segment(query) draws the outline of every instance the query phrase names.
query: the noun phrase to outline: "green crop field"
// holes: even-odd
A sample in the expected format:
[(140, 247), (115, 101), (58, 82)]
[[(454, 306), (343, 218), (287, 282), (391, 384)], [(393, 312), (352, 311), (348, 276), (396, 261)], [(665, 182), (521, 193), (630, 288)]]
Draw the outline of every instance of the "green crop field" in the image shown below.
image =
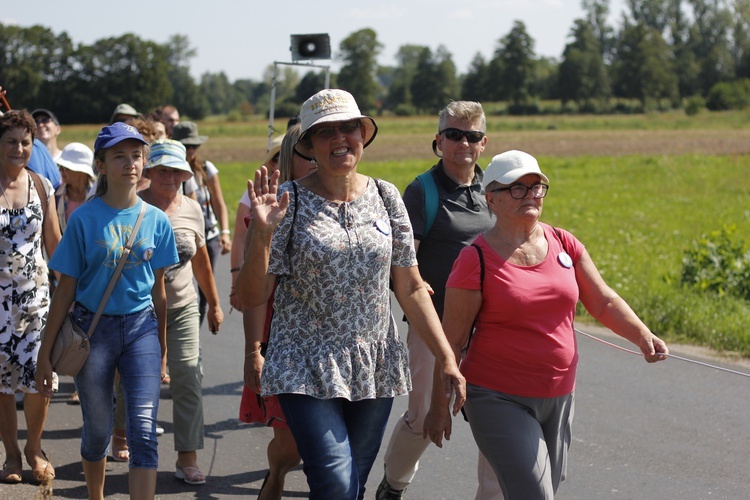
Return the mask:
[[(706, 113), (692, 117), (679, 114), (602, 117), (536, 117), (526, 118), (488, 117), (488, 147), (479, 164), (486, 165), (493, 155), (508, 149), (522, 149), (536, 156), (551, 182), (542, 218), (545, 222), (568, 229), (584, 243), (608, 283), (628, 301), (654, 332), (670, 341), (697, 344), (750, 357), (750, 301), (698, 292), (682, 287), (679, 282), (683, 255), (701, 236), (726, 227), (735, 227), (735, 236), (748, 248), (750, 237), (750, 113)], [(360, 172), (395, 183), (400, 189), (435, 162), (430, 147), (437, 121), (433, 118), (388, 118), (377, 118), (380, 133), (360, 163)], [(232, 221), (238, 200), (263, 156), (268, 123), (258, 119), (247, 122), (231, 123), (212, 120), (200, 123), (200, 133), (211, 137), (201, 150), (202, 156), (215, 162), (221, 173), (221, 181)], [(61, 143), (77, 140), (92, 144), (98, 127), (64, 127)], [(579, 311), (579, 318), (586, 320), (585, 311)]]

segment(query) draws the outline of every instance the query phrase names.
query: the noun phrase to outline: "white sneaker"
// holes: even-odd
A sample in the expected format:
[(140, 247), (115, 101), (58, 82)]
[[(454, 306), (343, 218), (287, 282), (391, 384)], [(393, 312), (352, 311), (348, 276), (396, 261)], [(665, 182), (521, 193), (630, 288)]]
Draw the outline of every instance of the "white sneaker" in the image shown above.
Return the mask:
[(155, 431), (156, 429), (156, 435), (159, 436), (163, 435), (165, 433), (165, 429), (162, 427), (157, 425)]

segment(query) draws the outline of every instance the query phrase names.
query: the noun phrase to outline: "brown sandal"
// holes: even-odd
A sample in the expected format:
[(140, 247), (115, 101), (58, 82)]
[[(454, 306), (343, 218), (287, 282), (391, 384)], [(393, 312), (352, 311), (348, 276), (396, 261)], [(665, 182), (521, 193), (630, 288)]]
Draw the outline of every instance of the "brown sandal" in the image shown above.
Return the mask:
[(129, 450), (127, 444), (127, 438), (123, 436), (118, 436), (113, 433), (112, 438), (111, 451), (113, 460), (117, 462), (129, 462)]
[(42, 484), (48, 484), (55, 476), (55, 471), (50, 462), (44, 450), (40, 448), (39, 453), (44, 461), (43, 465), (35, 467), (33, 463), (38, 458), (35, 453), (32, 455), (33, 459), (29, 460), (29, 450), (24, 450), (27, 462), (32, 469), (32, 475), (35, 481)]
[(0, 482), (7, 484), (17, 484), (22, 482), (22, 464), (17, 466), (9, 465), (7, 462), (3, 464), (3, 468), (0, 474)]

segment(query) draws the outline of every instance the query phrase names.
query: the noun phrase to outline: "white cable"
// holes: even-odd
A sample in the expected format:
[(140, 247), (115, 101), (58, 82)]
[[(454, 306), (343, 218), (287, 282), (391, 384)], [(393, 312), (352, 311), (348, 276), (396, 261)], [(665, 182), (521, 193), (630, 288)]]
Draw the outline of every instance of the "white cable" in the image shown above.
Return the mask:
[[(747, 377), (750, 377), (750, 373), (742, 372), (722, 367), (699, 361), (682, 357), (672, 354), (661, 354), (667, 357), (719, 370)], [(612, 347), (629, 353), (641, 356), (642, 353), (629, 349), (620, 346), (597, 337), (593, 335), (575, 328), (574, 327), (575, 332)]]

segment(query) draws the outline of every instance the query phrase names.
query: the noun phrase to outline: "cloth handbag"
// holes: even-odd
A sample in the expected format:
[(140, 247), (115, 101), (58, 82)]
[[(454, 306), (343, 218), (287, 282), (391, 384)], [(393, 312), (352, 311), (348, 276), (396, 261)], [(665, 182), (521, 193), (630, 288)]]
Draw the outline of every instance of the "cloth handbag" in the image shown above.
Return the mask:
[(72, 320), (72, 313), (66, 314), (52, 348), (51, 357), (52, 368), (57, 373), (63, 375), (76, 376), (87, 359), (90, 349), (90, 337), (96, 327), (119, 276), (131, 251), (145, 212), (145, 202), (141, 202), (141, 209), (135, 225), (125, 246), (121, 257), (105, 292), (87, 333)]

